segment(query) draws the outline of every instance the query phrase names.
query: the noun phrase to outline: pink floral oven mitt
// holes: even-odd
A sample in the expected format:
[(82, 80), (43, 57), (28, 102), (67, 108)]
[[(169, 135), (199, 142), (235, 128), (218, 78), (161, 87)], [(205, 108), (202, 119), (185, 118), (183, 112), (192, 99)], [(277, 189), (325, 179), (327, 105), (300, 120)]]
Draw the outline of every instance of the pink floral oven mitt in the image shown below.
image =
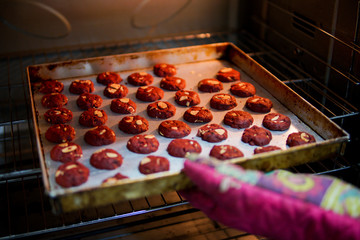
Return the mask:
[(360, 239), (360, 191), (353, 186), (333, 177), (309, 175), (305, 174), (295, 174), (282, 170), (273, 171), (266, 174), (259, 171), (245, 170), (238, 166), (210, 159), (200, 159), (193, 160), (186, 160), (183, 171), (192, 181), (196, 187), (180, 192), (194, 207), (201, 210), (211, 218), (228, 226), (252, 233), (275, 239), (293, 240), (298, 239)]

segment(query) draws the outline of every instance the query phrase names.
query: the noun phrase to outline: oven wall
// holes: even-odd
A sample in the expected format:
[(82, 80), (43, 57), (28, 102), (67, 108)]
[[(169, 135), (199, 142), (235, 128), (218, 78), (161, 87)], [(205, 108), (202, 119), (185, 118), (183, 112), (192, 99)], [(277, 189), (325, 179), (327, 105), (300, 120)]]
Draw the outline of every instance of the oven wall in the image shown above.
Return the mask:
[(148, 39), (191, 33), (199, 33), (219, 31), (226, 31), (237, 26), (237, 16), (238, 4), (244, 1), (228, 0), (179, 0), (175, 1), (161, 0), (105, 0), (101, 1), (95, 0), (83, 0), (79, 1), (63, 0), (40, 0), (36, 1), (16, 0), (2, 0), (0, 4), (0, 31), (4, 37), (0, 37), (0, 55), (15, 52), (35, 51), (63, 47), (78, 47), (99, 43), (109, 43)]

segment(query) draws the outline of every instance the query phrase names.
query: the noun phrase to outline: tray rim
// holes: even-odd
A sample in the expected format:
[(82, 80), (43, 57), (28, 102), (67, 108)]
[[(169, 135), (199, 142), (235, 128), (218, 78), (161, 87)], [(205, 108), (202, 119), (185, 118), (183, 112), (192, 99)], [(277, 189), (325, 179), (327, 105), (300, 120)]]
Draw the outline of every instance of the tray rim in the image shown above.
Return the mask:
[[(104, 61), (104, 59), (121, 58), (125, 58), (135, 59), (154, 54), (172, 54), (180, 52), (189, 52), (200, 49), (216, 49), (216, 55), (218, 60), (234, 51), (240, 53), (245, 59), (253, 64), (271, 79), (276, 80), (278, 84), (282, 85), (297, 98), (302, 101), (313, 111), (323, 118), (327, 120), (330, 125), (336, 129), (339, 136), (329, 139), (325, 139), (318, 131), (313, 130), (326, 140), (322, 142), (304, 145), (282, 150), (281, 152), (272, 152), (261, 154), (257, 156), (246, 157), (230, 160), (229, 162), (240, 165), (247, 168), (257, 169), (257, 166), (252, 164), (246, 164), (250, 161), (256, 161), (263, 162), (270, 158), (274, 158), (283, 159), (285, 155), (309, 151), (320, 146), (326, 149), (329, 147), (335, 147), (340, 155), (344, 153), (345, 147), (350, 138), (349, 134), (321, 112), (304, 99), (248, 55), (231, 42), (223, 42), (217, 43), (191, 46), (138, 52), (97, 57), (78, 59), (60, 62), (46, 63), (26, 66), (26, 74), (28, 82), (31, 105), (33, 123), (36, 136), (36, 142), (39, 155), (40, 164), (43, 176), (43, 182), (45, 187), (45, 191), (52, 201), (55, 212), (66, 212), (81, 209), (85, 207), (93, 206), (94, 204), (84, 201), (86, 194), (91, 198), (101, 192), (114, 191), (120, 191), (124, 186), (137, 185), (141, 182), (152, 182), (157, 185), (166, 178), (172, 180), (180, 180), (183, 182), (178, 184), (171, 182), (172, 190), (179, 190), (191, 186), (189, 179), (180, 171), (169, 173), (156, 174), (145, 176), (145, 178), (140, 180), (136, 179), (125, 179), (120, 182), (110, 186), (102, 186), (74, 192), (70, 191), (54, 196), (51, 193), (48, 179), (49, 177), (39, 132), (38, 121), (38, 117), (35, 106), (32, 89), (32, 83), (36, 83), (42, 77), (34, 75), (33, 69), (43, 69), (41, 68), (53, 69), (54, 65), (59, 65), (78, 64), (95, 61)], [(243, 70), (253, 78), (252, 74), (245, 70), (232, 60), (228, 60)], [(157, 194), (169, 189), (160, 188), (150, 194)], [(123, 200), (128, 200), (141, 197), (143, 196), (133, 196), (125, 199), (119, 198), (118, 201)], [(78, 205), (70, 206), (68, 201), (78, 202)], [(196, 59), (189, 62), (181, 62), (184, 63), (197, 62), (202, 60)], [(303, 121), (310, 127), (314, 129), (307, 121)], [(102, 71), (91, 73), (93, 75), (102, 72)], [(106, 200), (103, 204), (111, 203)], [(268, 171), (273, 169), (259, 169)], [(211, 55), (209, 59), (215, 59)], [(132, 69), (123, 69), (127, 71)], [(96, 206), (102, 204), (95, 204)]]

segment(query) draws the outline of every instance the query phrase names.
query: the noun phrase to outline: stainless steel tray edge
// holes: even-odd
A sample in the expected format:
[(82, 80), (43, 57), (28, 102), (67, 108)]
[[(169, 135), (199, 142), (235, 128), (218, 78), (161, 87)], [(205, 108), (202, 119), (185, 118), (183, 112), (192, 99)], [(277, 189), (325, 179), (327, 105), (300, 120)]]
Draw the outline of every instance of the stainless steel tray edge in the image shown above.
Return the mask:
[[(31, 99), (33, 119), (42, 170), (44, 175), (43, 179), (46, 191), (49, 192), (47, 169), (44, 159), (41, 140), (38, 133), (37, 122), (37, 113), (34, 106), (31, 89), (31, 83), (52, 78), (59, 79), (84, 75), (84, 68), (87, 75), (97, 74), (104, 71), (118, 71), (142, 68), (160, 61), (165, 61), (173, 64), (184, 63), (184, 58), (178, 58), (179, 54), (185, 56), (186, 62), (204, 61), (208, 59), (221, 58), (226, 58), (246, 72), (283, 104), (287, 107), (324, 138), (324, 142), (306, 145), (284, 150), (279, 152), (267, 153), (247, 158), (235, 159), (231, 161), (244, 167), (268, 171), (278, 168), (284, 168), (312, 161), (320, 160), (338, 154), (344, 147), (349, 138), (348, 134), (265, 69), (254, 60), (231, 43), (218, 43), (191, 47), (161, 50), (78, 60), (59, 63), (43, 64), (27, 67), (27, 74)], [(164, 192), (170, 190), (179, 190), (191, 185), (186, 176), (180, 172), (169, 174), (158, 174), (146, 177), (145, 181), (125, 180), (115, 185), (83, 190), (78, 192), (71, 192), (56, 196), (51, 196), (55, 210), (66, 212), (89, 207), (104, 205), (123, 200), (127, 200)], [(143, 58), (150, 57), (146, 63), (139, 61)], [(64, 66), (68, 66), (71, 64), (70, 72), (65, 70)], [(111, 63), (111, 58), (116, 59), (115, 63)], [(279, 91), (272, 92), (272, 87)], [(99, 62), (101, 67), (95, 67)], [(128, 189), (138, 189), (132, 192)], [(291, 106), (292, 102), (296, 106)], [(307, 114), (302, 115), (303, 111)], [(316, 123), (313, 119), (317, 119)]]

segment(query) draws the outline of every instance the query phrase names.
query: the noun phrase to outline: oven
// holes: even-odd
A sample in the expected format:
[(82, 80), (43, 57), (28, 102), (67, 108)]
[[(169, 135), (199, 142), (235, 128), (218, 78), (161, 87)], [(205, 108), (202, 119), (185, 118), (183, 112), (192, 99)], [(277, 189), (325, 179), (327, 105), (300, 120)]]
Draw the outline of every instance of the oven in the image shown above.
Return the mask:
[(45, 194), (31, 111), (31, 104), (25, 70), (30, 65), (112, 55), (201, 45), (213, 43), (230, 42), (238, 47), (351, 135), (345, 151), (340, 151), (335, 157), (290, 168), (292, 172), (333, 175), (360, 187), (359, 159), (357, 149), (359, 145), (360, 61), (360, 1), (318, 0), (292, 1), (270, 0), (242, 1), (190, 0), (173, 1), (157, 0), (137, 0), (133, 1), (117, 0), (47, 1), (15, 0), (0, 2), (0, 29), (1, 33), (0, 44), (0, 202), (0, 239), (28, 238), (33, 239), (114, 239), (265, 239), (260, 236), (255, 236), (228, 227), (213, 221), (187, 203), (178, 192), (174, 191), (127, 201), (116, 201), (111, 204), (70, 212), (53, 213), (51, 205), (51, 199)]

